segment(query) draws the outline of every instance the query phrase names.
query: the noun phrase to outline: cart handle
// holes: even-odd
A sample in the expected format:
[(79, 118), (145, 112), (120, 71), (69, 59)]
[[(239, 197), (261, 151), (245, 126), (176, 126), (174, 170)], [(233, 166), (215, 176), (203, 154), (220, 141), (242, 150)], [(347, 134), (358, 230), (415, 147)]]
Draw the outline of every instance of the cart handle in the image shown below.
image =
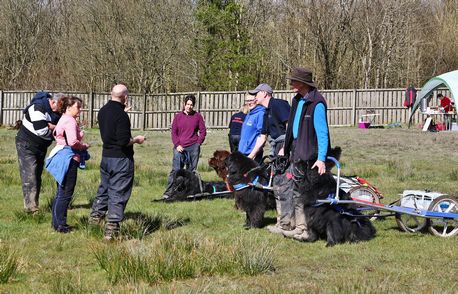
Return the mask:
[(337, 168), (337, 178), (336, 183), (337, 181), (336, 188), (336, 193), (334, 199), (339, 200), (339, 193), (340, 175), (340, 165), (339, 161), (336, 158), (329, 156), (328, 155), (327, 159), (333, 161), (335, 164)]

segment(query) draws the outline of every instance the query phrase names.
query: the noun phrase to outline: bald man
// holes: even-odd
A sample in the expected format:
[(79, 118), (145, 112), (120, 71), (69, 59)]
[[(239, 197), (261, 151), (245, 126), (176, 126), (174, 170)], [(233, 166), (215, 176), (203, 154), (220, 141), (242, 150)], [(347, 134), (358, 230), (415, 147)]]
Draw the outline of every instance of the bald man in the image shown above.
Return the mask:
[(128, 90), (125, 85), (119, 84), (113, 87), (111, 93), (111, 100), (106, 103), (100, 110), (98, 114), (98, 120), (100, 132), (103, 143), (102, 159), (100, 166), (101, 182), (97, 192), (96, 198), (93, 204), (90, 216), (90, 222), (93, 224), (101, 224), (106, 216), (105, 235), (105, 240), (111, 240), (119, 233), (120, 223), (124, 217), (124, 211), (131, 194), (134, 177), (134, 153), (133, 146), (135, 143), (142, 144), (145, 140), (144, 136), (137, 136), (132, 139), (130, 120), (125, 110), (128, 100)]

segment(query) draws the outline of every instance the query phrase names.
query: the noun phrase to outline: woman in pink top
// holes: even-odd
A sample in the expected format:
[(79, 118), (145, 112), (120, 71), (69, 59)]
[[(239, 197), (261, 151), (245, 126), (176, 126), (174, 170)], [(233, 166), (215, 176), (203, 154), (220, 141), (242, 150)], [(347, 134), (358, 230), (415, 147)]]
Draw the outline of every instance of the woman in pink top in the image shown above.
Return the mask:
[(56, 196), (53, 203), (52, 212), (52, 224), (55, 230), (62, 233), (67, 233), (71, 231), (71, 227), (67, 223), (67, 213), (68, 207), (72, 198), (77, 178), (77, 172), (80, 160), (79, 152), (87, 150), (90, 146), (82, 142), (83, 134), (78, 125), (76, 119), (80, 113), (82, 105), (82, 100), (74, 96), (62, 96), (58, 102), (58, 111), (62, 114), (61, 118), (55, 128), (54, 135), (58, 146), (69, 146), (73, 155), (70, 160), (67, 171), (63, 180), (62, 184), (58, 184)]

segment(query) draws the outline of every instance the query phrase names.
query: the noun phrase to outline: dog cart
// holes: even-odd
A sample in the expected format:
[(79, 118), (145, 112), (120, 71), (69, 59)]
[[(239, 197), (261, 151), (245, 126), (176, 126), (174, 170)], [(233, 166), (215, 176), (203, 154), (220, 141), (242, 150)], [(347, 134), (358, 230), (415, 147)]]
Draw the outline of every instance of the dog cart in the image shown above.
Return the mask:
[[(395, 215), (397, 224), (403, 231), (410, 232), (415, 232), (428, 229), (434, 235), (442, 237), (450, 237), (458, 234), (458, 197), (452, 196), (436, 192), (416, 190), (408, 190), (404, 191), (399, 201), (386, 205), (380, 203), (376, 203), (373, 199), (362, 197), (351, 197), (352, 200), (339, 200), (339, 194), (340, 186), (342, 182), (340, 175), (340, 164), (335, 158), (327, 157), (335, 163), (337, 168), (336, 180), (337, 184), (335, 195), (331, 195), (328, 199), (318, 200), (318, 203), (327, 203), (331, 205), (352, 204), (357, 206), (364, 210), (372, 210), (376, 212), (365, 216), (378, 216), (376, 217)], [(381, 210), (391, 212), (388, 214), (378, 214)], [(401, 205), (394, 205), (398, 203)]]

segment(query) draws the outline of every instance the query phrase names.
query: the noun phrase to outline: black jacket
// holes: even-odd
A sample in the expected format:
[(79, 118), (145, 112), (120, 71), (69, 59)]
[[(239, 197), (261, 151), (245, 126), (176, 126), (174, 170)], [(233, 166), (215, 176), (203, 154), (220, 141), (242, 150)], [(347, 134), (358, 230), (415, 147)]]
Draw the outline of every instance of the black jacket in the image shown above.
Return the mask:
[[(307, 94), (307, 99), (302, 109), (301, 118), (299, 125), (299, 131), (297, 139), (294, 141), (292, 132), (295, 115), (299, 101), (302, 96), (298, 94), (293, 98), (292, 107), (288, 121), (288, 125), (286, 133), (284, 152), (285, 154), (290, 156), (291, 161), (295, 162), (299, 160), (308, 161), (316, 161), (318, 154), (318, 142), (314, 125), (313, 123), (314, 119), (314, 112), (315, 108), (318, 103), (323, 103), (327, 112), (327, 105), (325, 100), (321, 94), (319, 93), (317, 89), (314, 89)], [(327, 154), (331, 147), (330, 140), (330, 136), (328, 136), (328, 147)]]

